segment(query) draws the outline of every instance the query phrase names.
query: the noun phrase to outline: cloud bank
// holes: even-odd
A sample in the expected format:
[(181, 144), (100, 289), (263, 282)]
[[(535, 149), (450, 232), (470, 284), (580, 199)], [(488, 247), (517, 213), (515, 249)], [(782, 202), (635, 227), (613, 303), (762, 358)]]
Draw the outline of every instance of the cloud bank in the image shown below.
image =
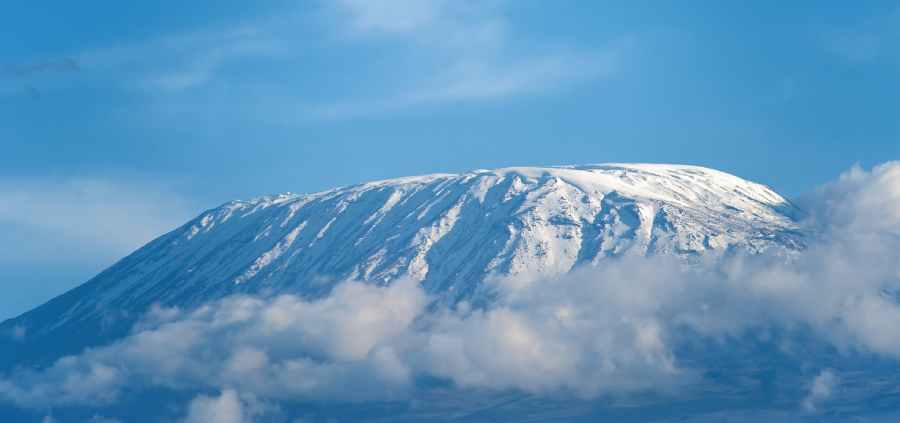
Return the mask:
[[(357, 282), (342, 282), (328, 297), (312, 300), (289, 295), (267, 298), (235, 296), (192, 310), (152, 309), (128, 338), (63, 359), (43, 370), (20, 369), (0, 380), (0, 399), (22, 407), (73, 406), (102, 406), (116, 403), (124, 395), (155, 387), (184, 392), (203, 392), (185, 407), (186, 421), (250, 421), (268, 411), (264, 405), (300, 401), (341, 402), (401, 401), (435, 386), (479, 392), (517, 391), (539, 396), (561, 396), (586, 399), (647, 393), (676, 397), (708, 383), (704, 359), (684, 352), (697, 340), (734, 346), (747, 341), (747, 333), (774, 333), (778, 353), (801, 362), (808, 359), (788, 346), (792, 336), (805, 336), (846, 356), (869, 353), (887, 360), (900, 360), (900, 304), (900, 162), (883, 164), (870, 171), (852, 169), (804, 200), (818, 234), (808, 250), (794, 257), (738, 256), (692, 267), (661, 257), (622, 259), (548, 280), (522, 279), (493, 281), (501, 299), (485, 309), (462, 303), (449, 307), (436, 304), (413, 280), (401, 280), (387, 287)], [(820, 411), (833, 397), (843, 377), (813, 361), (808, 386), (796, 397), (795, 408), (809, 412)]]

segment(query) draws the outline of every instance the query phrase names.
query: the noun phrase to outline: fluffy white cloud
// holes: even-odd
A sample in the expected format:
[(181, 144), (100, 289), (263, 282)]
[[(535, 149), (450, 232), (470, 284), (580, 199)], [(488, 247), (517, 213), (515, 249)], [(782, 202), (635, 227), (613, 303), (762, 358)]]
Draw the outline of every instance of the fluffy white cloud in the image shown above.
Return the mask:
[(243, 423), (248, 421), (245, 416), (243, 406), (237, 394), (234, 390), (224, 390), (219, 397), (211, 397), (204, 395), (199, 396), (192, 400), (189, 406), (188, 414), (184, 421), (186, 423), (207, 423), (211, 422), (224, 423)]
[[(351, 399), (389, 398), (409, 383), (409, 373), (390, 346), (392, 340), (407, 333), (426, 305), (426, 296), (413, 282), (403, 281), (384, 288), (357, 283), (339, 285), (327, 298), (311, 302), (292, 296), (282, 296), (269, 300), (237, 296), (187, 312), (155, 309), (136, 333), (112, 345), (62, 359), (49, 368), (40, 372), (21, 370), (8, 380), (0, 380), (0, 395), (21, 405), (39, 407), (49, 404), (108, 404), (118, 400), (122, 391), (149, 385), (173, 388), (199, 388), (222, 389), (231, 386), (266, 397), (285, 398), (317, 398), (342, 396)], [(344, 393), (344, 385), (353, 380), (356, 390)]]
[(804, 200), (817, 222), (832, 232), (840, 228), (842, 233), (860, 236), (873, 235), (881, 235), (884, 231), (894, 235), (900, 235), (900, 210), (897, 206), (900, 202), (900, 162), (888, 162), (874, 167), (870, 173), (857, 165), (841, 175), (837, 180), (827, 184), (819, 189), (809, 197)]
[[(132, 335), (113, 344), (63, 359), (43, 371), (21, 370), (0, 381), (0, 398), (28, 407), (75, 404), (96, 405), (114, 403), (123, 392), (153, 387), (221, 393), (218, 397), (198, 396), (189, 408), (189, 421), (223, 413), (249, 419), (246, 397), (263, 401), (362, 401), (403, 399), (422, 387), (420, 379), (437, 378), (465, 390), (517, 390), (539, 395), (560, 395), (590, 398), (600, 395), (651, 391), (664, 394), (703, 382), (704, 357), (682, 356), (679, 347), (698, 339), (713, 342), (746, 342), (744, 334), (776, 328), (789, 336), (800, 332), (840, 351), (874, 353), (893, 360), (900, 359), (900, 308), (896, 296), (900, 289), (900, 217), (900, 163), (888, 163), (867, 172), (856, 168), (817, 193), (811, 211), (820, 233), (808, 250), (786, 260), (782, 257), (735, 257), (690, 267), (661, 257), (623, 259), (548, 280), (526, 278), (494, 281), (500, 300), (486, 308), (474, 308), (464, 303), (449, 308), (432, 302), (414, 281), (403, 280), (386, 287), (356, 282), (340, 283), (328, 297), (312, 300), (286, 295), (273, 298), (231, 297), (194, 310), (154, 309)], [(834, 391), (838, 379), (828, 370), (814, 379), (808, 395), (795, 398), (803, 409), (818, 410)]]

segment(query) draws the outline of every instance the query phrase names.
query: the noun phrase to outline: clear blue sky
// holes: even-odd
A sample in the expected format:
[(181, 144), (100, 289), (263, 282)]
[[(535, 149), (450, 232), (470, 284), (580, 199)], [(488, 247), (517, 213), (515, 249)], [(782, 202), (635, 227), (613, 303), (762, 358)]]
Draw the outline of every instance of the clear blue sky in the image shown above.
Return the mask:
[(0, 319), (19, 313), (83, 281), (150, 238), (172, 228), (203, 209), (231, 199), (285, 191), (304, 192), (386, 177), (518, 165), (545, 165), (622, 161), (690, 163), (712, 167), (767, 184), (788, 196), (804, 193), (857, 162), (865, 166), (900, 157), (900, 5), (896, 2), (761, 1), (629, 2), (571, 1), (270, 1), (45, 2), (8, 0), (0, 8), (0, 231), (7, 239), (0, 243)]

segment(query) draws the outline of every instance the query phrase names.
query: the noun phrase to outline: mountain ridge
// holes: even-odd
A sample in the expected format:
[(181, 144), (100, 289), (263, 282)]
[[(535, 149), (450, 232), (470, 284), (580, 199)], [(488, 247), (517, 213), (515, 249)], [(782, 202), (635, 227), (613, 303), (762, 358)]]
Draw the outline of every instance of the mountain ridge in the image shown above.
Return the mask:
[[(429, 293), (450, 301), (490, 302), (492, 292), (487, 280), (522, 277), (552, 277), (582, 266), (601, 266), (604, 260), (627, 256), (670, 255), (689, 262), (701, 256), (740, 252), (788, 254), (802, 249), (807, 236), (799, 222), (802, 211), (770, 188), (718, 171), (697, 166), (616, 163), (558, 167), (513, 167), (456, 174), (432, 174), (375, 181), (306, 194), (282, 194), (229, 202), (204, 212), (182, 226), (154, 240), (75, 289), (23, 315), (0, 324), (7, 331), (23, 333), (17, 352), (8, 353), (0, 364), (19, 362), (39, 346), (63, 339), (71, 348), (55, 348), (69, 353), (128, 332), (138, 317), (154, 304), (191, 308), (231, 294), (293, 293), (313, 297), (323, 295), (339, 281), (352, 279), (385, 285), (403, 277), (417, 280)], [(85, 333), (83, 340), (72, 336), (73, 331)]]

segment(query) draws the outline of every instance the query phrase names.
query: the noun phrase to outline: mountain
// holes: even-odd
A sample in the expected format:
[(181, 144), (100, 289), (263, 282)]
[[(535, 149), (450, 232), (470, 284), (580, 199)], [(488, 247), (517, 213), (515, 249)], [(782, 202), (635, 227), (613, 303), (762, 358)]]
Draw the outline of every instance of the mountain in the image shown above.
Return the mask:
[(729, 254), (737, 252), (790, 254), (803, 248), (806, 237), (797, 221), (803, 212), (769, 188), (719, 171), (693, 166), (646, 164), (606, 164), (539, 168), (524, 167), (400, 178), (344, 187), (311, 194), (285, 194), (229, 203), (205, 212), (183, 226), (151, 242), (82, 285), (33, 310), (0, 325), (0, 333), (12, 334), (0, 348), (0, 370), (15, 364), (40, 364), (126, 334), (139, 316), (153, 304), (190, 308), (233, 293), (269, 294), (287, 292), (310, 296), (324, 295), (337, 282), (352, 278), (385, 285), (405, 276), (420, 281), (427, 291), (449, 302), (465, 299), (485, 303), (492, 299), (486, 278), (553, 276), (583, 265), (602, 266), (604, 261), (627, 255), (673, 255), (689, 262), (701, 256)]

